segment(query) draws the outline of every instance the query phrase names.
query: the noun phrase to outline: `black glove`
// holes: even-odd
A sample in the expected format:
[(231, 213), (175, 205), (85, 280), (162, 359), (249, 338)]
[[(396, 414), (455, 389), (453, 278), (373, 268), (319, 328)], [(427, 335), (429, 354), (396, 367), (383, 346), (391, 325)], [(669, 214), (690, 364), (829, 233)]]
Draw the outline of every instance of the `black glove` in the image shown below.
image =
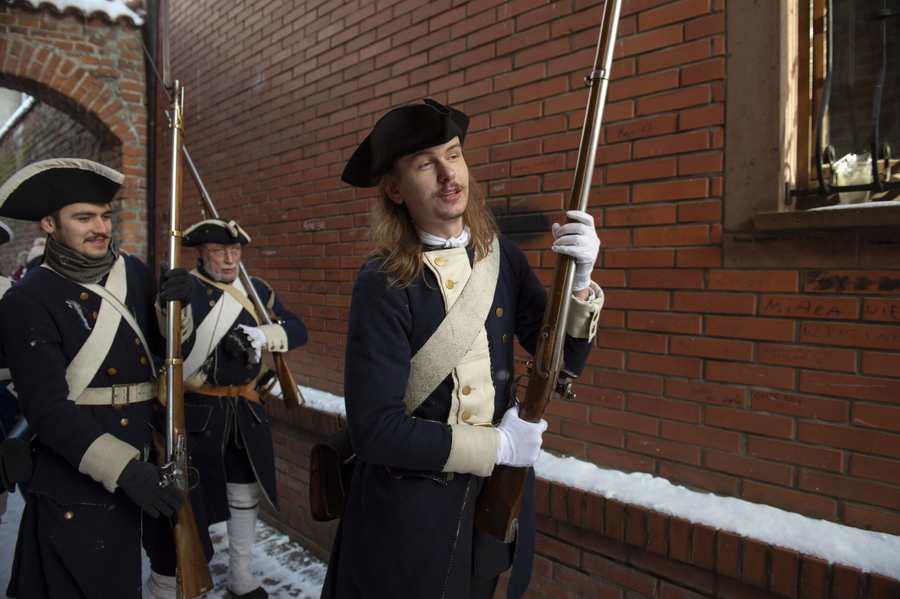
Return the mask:
[(125, 467), (119, 477), (117, 483), (127, 495), (133, 501), (152, 517), (171, 516), (176, 510), (180, 510), (186, 499), (184, 495), (175, 484), (170, 484), (164, 487), (160, 487), (160, 471), (158, 467), (150, 463), (133, 459)]
[(185, 268), (181, 267), (170, 269), (167, 261), (160, 261), (160, 267), (159, 288), (159, 296), (160, 302), (164, 304), (170, 301), (180, 301), (185, 306), (189, 304), (194, 296), (195, 286), (193, 278)]
[(236, 358), (246, 354), (250, 351), (251, 347), (248, 337), (244, 331), (236, 327), (226, 335), (224, 342), (224, 349), (226, 354), (231, 358)]

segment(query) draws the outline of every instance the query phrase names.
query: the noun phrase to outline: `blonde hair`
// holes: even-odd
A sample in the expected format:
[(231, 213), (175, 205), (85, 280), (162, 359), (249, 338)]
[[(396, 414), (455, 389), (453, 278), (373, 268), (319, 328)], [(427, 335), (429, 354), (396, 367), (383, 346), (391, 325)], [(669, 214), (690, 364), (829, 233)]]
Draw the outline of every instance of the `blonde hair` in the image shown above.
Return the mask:
[[(405, 288), (411, 286), (421, 275), (424, 267), (422, 244), (412, 219), (405, 205), (393, 202), (387, 195), (384, 188), (385, 178), (397, 176), (396, 168), (384, 175), (378, 187), (378, 192), (369, 230), (369, 241), (373, 247), (369, 257), (382, 260), (380, 270), (386, 276), (389, 287)], [(484, 188), (469, 175), (468, 203), (463, 214), (464, 224), (468, 226), (477, 261), (488, 255), (494, 238), (498, 232), (496, 221), (487, 206)]]

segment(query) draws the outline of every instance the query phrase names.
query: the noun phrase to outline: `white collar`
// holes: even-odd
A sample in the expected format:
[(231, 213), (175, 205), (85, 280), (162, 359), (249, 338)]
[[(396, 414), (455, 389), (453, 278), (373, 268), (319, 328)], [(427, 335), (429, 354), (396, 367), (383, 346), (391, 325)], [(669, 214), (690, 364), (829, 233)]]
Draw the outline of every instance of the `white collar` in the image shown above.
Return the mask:
[(466, 226), (461, 234), (457, 237), (453, 237), (446, 239), (428, 233), (416, 226), (416, 230), (422, 243), (430, 247), (448, 248), (461, 247), (467, 247), (470, 239), (470, 235), (469, 228)]

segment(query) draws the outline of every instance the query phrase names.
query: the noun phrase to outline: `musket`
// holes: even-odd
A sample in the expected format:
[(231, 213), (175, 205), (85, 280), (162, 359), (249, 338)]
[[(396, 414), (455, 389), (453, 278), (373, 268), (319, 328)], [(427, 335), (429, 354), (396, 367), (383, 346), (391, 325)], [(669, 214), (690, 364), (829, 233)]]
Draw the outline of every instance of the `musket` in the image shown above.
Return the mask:
[[(206, 557), (201, 541), (189, 494), (187, 436), (184, 417), (181, 300), (167, 301), (165, 374), (167, 419), (166, 426), (166, 461), (163, 484), (175, 484), (187, 499), (177, 514), (173, 532), (176, 552), (176, 596), (180, 599), (193, 599), (214, 589)], [(183, 144), (183, 89), (177, 80), (172, 84), (170, 129), (172, 136), (168, 230), (168, 259), (171, 269), (181, 265), (181, 243), (183, 235), (181, 228), (182, 180), (181, 149)], [(168, 78), (168, 0), (162, 0), (164, 69)]]
[[(568, 399), (575, 397), (571, 391), (571, 378), (561, 371), (568, 309), (574, 280), (574, 260), (568, 256), (558, 255), (535, 355), (519, 416), (530, 422), (540, 421), (554, 393)], [(600, 142), (602, 114), (606, 98), (621, 4), (621, 0), (606, 0), (593, 71), (584, 79), (589, 88), (589, 96), (577, 159), (569, 209), (586, 211), (588, 203), (597, 147)], [(506, 543), (515, 539), (518, 518), (529, 469), (497, 465), (481, 490), (476, 503), (475, 525)]]
[[(304, 404), (305, 400), (302, 395), (291, 371), (287, 365), (283, 353), (272, 352), (272, 357), (286, 407), (290, 409)], [(219, 215), (186, 146), (182, 145), (181, 152), (200, 194), (204, 213), (208, 216), (219, 219)], [(253, 304), (260, 321), (264, 324), (273, 324), (272, 318), (261, 299), (243, 263), (239, 261), (239, 277)], [(149, 50), (144, 46), (145, 53), (170, 102), (172, 98), (164, 79), (156, 68), (155, 63), (149, 55)], [(171, 122), (172, 117), (167, 115)]]
[[(305, 400), (302, 395), (290, 369), (286, 364), (283, 353), (277, 352), (271, 352), (272, 357), (286, 407), (291, 408), (304, 404)], [(268, 310), (262, 301), (254, 285), (242, 262), (239, 262), (239, 277), (250, 298), (261, 321), (265, 324), (272, 324), (273, 320)], [(200, 193), (206, 213), (213, 218), (219, 218), (219, 215), (186, 148), (182, 148), (183, 154)]]

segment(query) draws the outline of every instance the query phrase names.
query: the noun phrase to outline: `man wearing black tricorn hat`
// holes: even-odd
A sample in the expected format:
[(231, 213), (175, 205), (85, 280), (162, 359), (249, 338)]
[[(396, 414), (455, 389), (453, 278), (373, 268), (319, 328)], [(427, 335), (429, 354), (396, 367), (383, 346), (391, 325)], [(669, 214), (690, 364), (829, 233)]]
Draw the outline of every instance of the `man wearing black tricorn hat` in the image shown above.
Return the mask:
[(90, 160), (63, 158), (37, 162), (17, 172), (0, 188), (0, 216), (39, 222), (48, 237), (44, 263), (16, 284), (0, 301), (0, 336), (22, 412), (38, 438), (33, 473), (20, 528), (7, 596), (28, 599), (71, 597), (141, 598), (142, 511), (155, 518), (172, 515), (185, 501), (176, 485), (161, 486), (148, 423), (159, 413), (154, 358), (165, 348), (158, 320), (167, 301), (189, 302), (194, 288), (186, 269), (163, 266), (159, 284), (145, 263), (121, 251), (112, 235), (111, 204), (125, 177), (121, 173)]
[[(529, 467), (538, 459), (545, 422), (530, 423), (518, 418), (518, 407), (508, 407), (514, 367), (514, 335), (527, 351), (534, 352), (548, 296), (519, 247), (498, 233), (482, 190), (469, 173), (463, 149), (469, 118), (457, 110), (426, 99), (424, 104), (404, 105), (385, 114), (349, 159), (341, 180), (358, 187), (378, 187), (369, 235), (374, 248), (355, 281), (350, 311), (345, 364), (345, 399), (351, 440), (358, 459), (346, 497), (323, 591), (322, 598), (492, 598), (501, 573), (513, 566), (507, 596), (522, 597), (530, 579), (535, 530), (533, 470), (530, 474), (515, 542), (507, 545), (473, 527), (475, 497), (496, 464)], [(574, 210), (568, 215), (577, 222), (553, 227), (554, 251), (575, 257), (576, 270), (565, 345), (566, 371), (578, 375), (587, 359), (603, 299), (602, 290), (589, 280), (600, 245), (591, 216)]]
[[(243, 246), (250, 242), (250, 236), (234, 221), (209, 219), (188, 227), (182, 245), (195, 248), (198, 266), (191, 272), (197, 288), (192, 306), (197, 334), (184, 346), (185, 422), (193, 442), (190, 451), (192, 463), (198, 470), (200, 483), (209, 502), (210, 522), (227, 521), (229, 564), (226, 586), (233, 597), (243, 599), (263, 599), (268, 596), (249, 567), (259, 507), (260, 490), (272, 506), (277, 507), (273, 443), (267, 417), (257, 389), (262, 367), (261, 351), (285, 352), (307, 342), (307, 330), (302, 321), (283, 306), (270, 286), (261, 279), (251, 278), (252, 284), (273, 320), (273, 324), (261, 324), (239, 274)], [(174, 570), (168, 567), (168, 572), (153, 572), (151, 586), (172, 586), (175, 579), (163, 580), (160, 574), (174, 575)]]

